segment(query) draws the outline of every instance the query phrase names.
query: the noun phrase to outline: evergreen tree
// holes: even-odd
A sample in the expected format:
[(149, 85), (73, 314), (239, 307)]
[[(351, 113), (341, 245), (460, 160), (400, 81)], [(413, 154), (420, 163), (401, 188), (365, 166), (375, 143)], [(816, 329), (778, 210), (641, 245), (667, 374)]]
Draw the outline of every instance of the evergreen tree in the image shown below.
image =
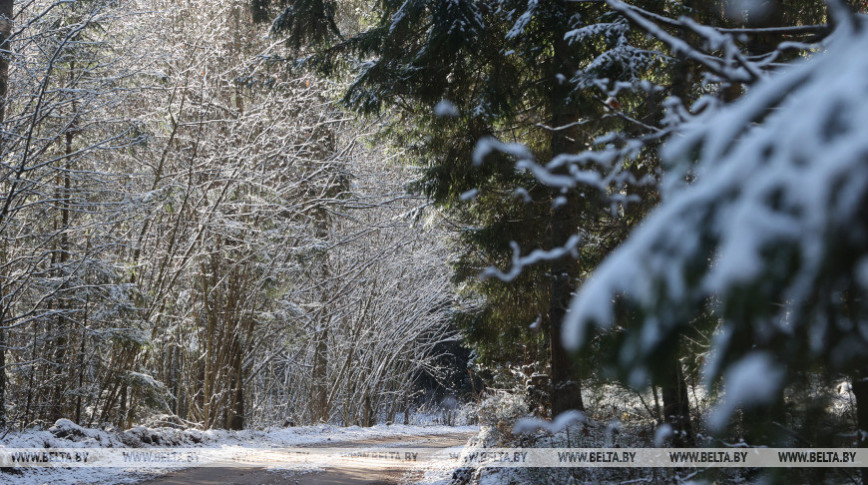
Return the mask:
[[(861, 21), (840, 8), (838, 40), (829, 46), (829, 54), (771, 76), (768, 81), (757, 83), (745, 97), (718, 111), (709, 102), (705, 111), (687, 115), (682, 136), (669, 142), (664, 152), (668, 167), (664, 180), (668, 198), (599, 269), (574, 300), (567, 335), (571, 345), (589, 341), (588, 328), (617, 334), (617, 358), (609, 361), (636, 384), (657, 372), (659, 362), (678, 352), (678, 337), (700, 326), (717, 326), (705, 372), (709, 386), (722, 377), (728, 394), (709, 420), (712, 430), (723, 431), (738, 407), (746, 407), (745, 436), (752, 444), (789, 442), (783, 415), (785, 388), (810, 374), (842, 372), (852, 375), (854, 396), (859, 400), (865, 359), (857, 329), (864, 318), (864, 307), (857, 295), (862, 285), (856, 273), (864, 246), (861, 207), (865, 190), (854, 162), (862, 157), (853, 120), (862, 105), (854, 99), (843, 101), (863, 86), (857, 67), (851, 67), (845, 44), (863, 42)], [(732, 76), (730, 83), (745, 72), (721, 68), (719, 74)], [(827, 29), (807, 28), (788, 31), (821, 34)], [(729, 86), (719, 90), (719, 97), (729, 102)], [(848, 107), (845, 113), (826, 111), (831, 106)], [(791, 127), (796, 112), (803, 124)], [(768, 32), (753, 32), (754, 37), (769, 36)], [(810, 20), (811, 8), (806, 15), (795, 19)], [(748, 50), (761, 42), (748, 42)]]

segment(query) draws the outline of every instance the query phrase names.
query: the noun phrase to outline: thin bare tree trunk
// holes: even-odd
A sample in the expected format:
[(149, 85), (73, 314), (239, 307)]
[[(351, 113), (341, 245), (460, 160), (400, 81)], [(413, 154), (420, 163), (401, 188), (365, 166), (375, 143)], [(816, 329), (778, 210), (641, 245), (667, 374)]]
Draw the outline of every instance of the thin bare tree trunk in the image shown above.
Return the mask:
[(320, 422), (328, 420), (329, 412), (327, 408), (328, 394), (327, 383), (326, 383), (328, 360), (328, 324), (324, 323), (321, 328), (316, 331), (316, 341), (314, 349), (314, 355), (310, 407), (311, 422)]
[[(0, 286), (0, 429), (5, 429), (7, 425), (6, 408), (6, 389), (7, 385), (6, 374), (6, 354), (7, 338), (5, 329), (7, 310), (5, 303), (5, 289)], [(11, 33), (14, 0), (0, 0), (0, 51), (9, 50), (10, 46), (8, 39)], [(9, 59), (6, 55), (0, 52), (0, 126), (4, 122), (5, 116), (8, 88)], [(0, 135), (0, 154), (6, 141)]]

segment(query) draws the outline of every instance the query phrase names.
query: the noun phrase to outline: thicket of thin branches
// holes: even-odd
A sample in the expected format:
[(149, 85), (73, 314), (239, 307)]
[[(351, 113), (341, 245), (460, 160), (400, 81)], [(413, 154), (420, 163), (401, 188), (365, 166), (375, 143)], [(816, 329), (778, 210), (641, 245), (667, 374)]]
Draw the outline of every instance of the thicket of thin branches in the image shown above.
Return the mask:
[(0, 425), (20, 430), (68, 417), (85, 426), (152, 424), (238, 428), (255, 424), (334, 421), (366, 424), (407, 411), (414, 377), (431, 369), (440, 343), (451, 338), (444, 316), (450, 304), (437, 229), (411, 228), (411, 211), (423, 202), (402, 195), (400, 165), (372, 164), (378, 152), (360, 142), (361, 129), (335, 107), (327, 85), (308, 75), (261, 62), (259, 54), (281, 48), (252, 23), (244, 3), (164, 0), (49, 2), (38, 0), (15, 5), (3, 44), (2, 138), (0, 142), (0, 313)]

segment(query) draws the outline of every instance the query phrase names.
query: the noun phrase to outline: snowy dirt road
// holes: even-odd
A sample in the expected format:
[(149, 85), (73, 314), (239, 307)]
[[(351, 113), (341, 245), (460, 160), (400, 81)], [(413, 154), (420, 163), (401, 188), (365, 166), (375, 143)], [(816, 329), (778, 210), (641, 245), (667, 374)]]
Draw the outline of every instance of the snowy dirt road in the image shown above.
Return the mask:
[[(349, 464), (339, 464), (315, 471), (296, 471), (262, 468), (221, 468), (205, 467), (180, 470), (139, 483), (143, 485), (214, 485), (218, 484), (237, 485), (275, 485), (279, 484), (300, 485), (389, 485), (421, 479), (427, 464), (423, 462), (418, 462), (411, 466), (401, 466), (374, 460), (357, 460)], [(361, 449), (373, 446), (404, 446), (434, 448), (444, 448), (463, 447), (474, 433), (456, 432), (457, 433), (386, 437), (361, 440), (333, 442), (324, 445), (320, 443), (315, 445), (319, 447), (357, 447)]]

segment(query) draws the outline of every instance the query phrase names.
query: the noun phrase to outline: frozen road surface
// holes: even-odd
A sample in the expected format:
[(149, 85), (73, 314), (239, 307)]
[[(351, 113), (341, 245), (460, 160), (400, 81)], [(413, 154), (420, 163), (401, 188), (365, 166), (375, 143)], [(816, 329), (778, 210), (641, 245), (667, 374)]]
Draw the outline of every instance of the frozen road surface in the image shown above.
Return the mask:
[[(206, 467), (178, 470), (140, 483), (144, 485), (233, 485), (271, 485), (275, 484), (304, 485), (393, 485), (421, 477), (426, 462), (417, 462), (411, 466), (404, 466), (373, 459), (355, 459), (348, 463), (339, 463), (317, 470), (286, 470), (262, 468), (222, 468)], [(389, 437), (330, 443), (326, 446), (345, 448), (396, 447), (400, 446), (434, 448), (450, 448), (464, 446), (473, 433), (463, 432), (456, 433)]]

